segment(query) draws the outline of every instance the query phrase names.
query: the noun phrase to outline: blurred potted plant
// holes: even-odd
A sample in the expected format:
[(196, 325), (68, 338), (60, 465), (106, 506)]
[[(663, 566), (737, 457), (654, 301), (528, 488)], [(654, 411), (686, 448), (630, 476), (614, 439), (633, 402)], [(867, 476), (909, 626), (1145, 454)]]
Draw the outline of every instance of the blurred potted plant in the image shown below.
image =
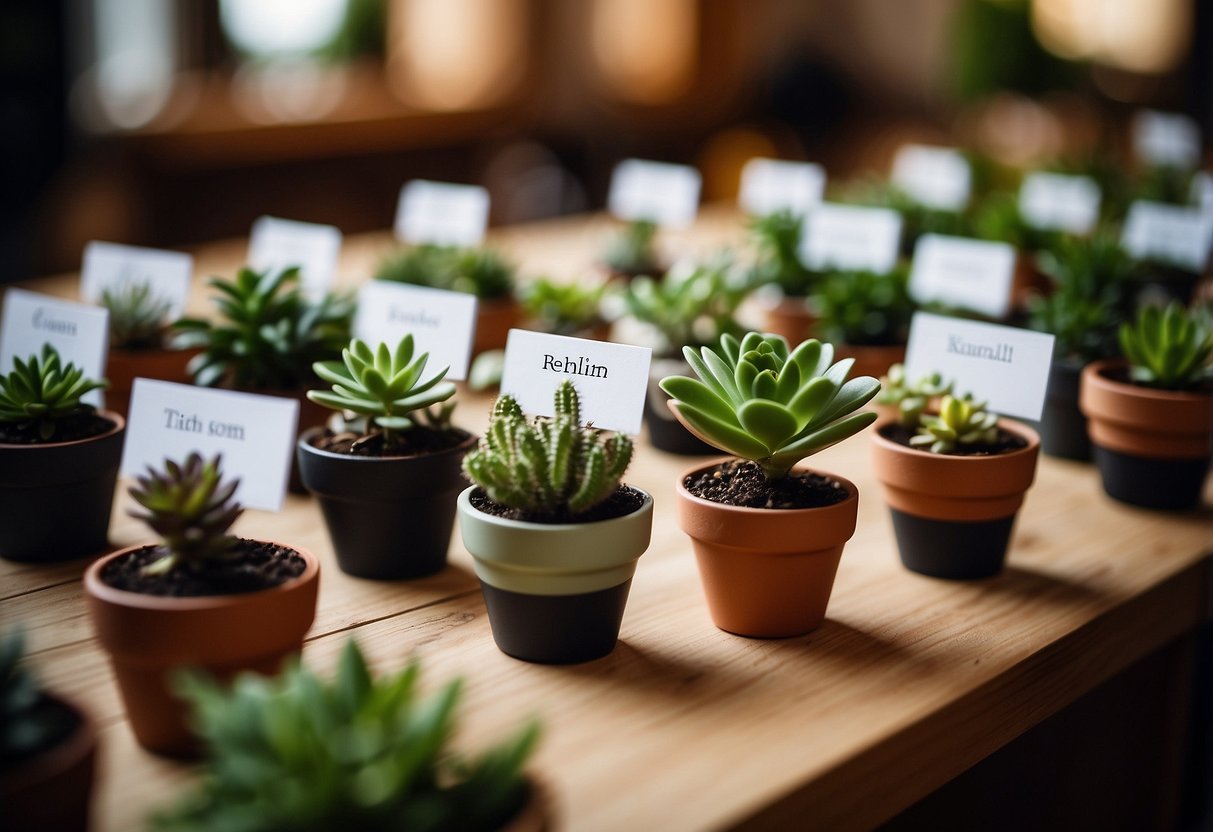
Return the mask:
[(99, 304), (109, 310), (110, 340), (106, 374), (109, 385), (106, 390), (106, 407), (126, 417), (128, 412), (133, 380), (138, 377), (157, 379), (178, 383), (190, 383), (187, 363), (198, 353), (198, 349), (176, 349), (171, 346), (169, 337), (171, 302), (155, 293), (150, 283), (135, 282), (102, 291)]
[(940, 373), (936, 372), (922, 376), (917, 382), (911, 383), (906, 373), (904, 365), (899, 363), (890, 366), (886, 374), (880, 378), (881, 388), (874, 400), (878, 416), (892, 418), (907, 427), (915, 427), (924, 411), (937, 408), (942, 397), (952, 392), (953, 382), (944, 379)]
[(910, 323), (915, 307), (908, 293), (909, 270), (904, 266), (899, 266), (885, 275), (868, 272), (831, 272), (824, 276), (814, 294), (812, 302), (818, 316), (815, 327), (818, 337), (835, 344), (837, 358), (855, 358), (854, 374), (878, 377), (885, 374), (891, 366), (904, 361)]
[(1020, 212), (1017, 193), (1007, 190), (999, 190), (991, 193), (974, 207), (965, 236), (972, 236), (978, 239), (1009, 244), (1017, 250), (1011, 292), (1011, 305), (1013, 312), (1023, 314), (1034, 296), (1047, 295), (1053, 291), (1054, 284), (1041, 270), (1039, 263), (1040, 256), (1062, 245), (1067, 236), (1058, 231), (1038, 229), (1026, 222)]
[(791, 470), (808, 457), (859, 432), (877, 418), (875, 412), (859, 410), (879, 391), (879, 381), (868, 376), (847, 380), (854, 359), (834, 360), (833, 346), (807, 339), (791, 351), (782, 336), (749, 332), (740, 341), (727, 333), (721, 337), (719, 350), (686, 348), (683, 352), (699, 379), (671, 375), (660, 386), (673, 398), (668, 405), (691, 433), (738, 458), (698, 465), (680, 475), (677, 485), (679, 523), (692, 540), (712, 619), (719, 628), (742, 636), (779, 637), (801, 635), (821, 625), (844, 545), (855, 531), (859, 492), (852, 482), (829, 473)]
[(522, 287), (518, 292), (522, 307), (532, 327), (539, 331), (566, 336), (588, 338), (605, 341), (609, 339), (611, 325), (602, 314), (602, 303), (607, 291), (608, 283), (598, 282), (588, 285), (578, 282), (558, 282), (546, 277), (540, 277)]
[[(817, 288), (822, 276), (804, 265), (799, 254), (804, 222), (803, 216), (784, 210), (753, 219), (747, 227), (756, 253), (751, 279), (754, 286), (776, 286), (780, 293), (779, 299), (766, 308), (765, 330), (796, 343), (808, 337), (816, 317), (810, 298)], [(705, 344), (716, 343), (714, 338)]]
[(602, 432), (581, 424), (579, 396), (567, 378), (556, 388), (554, 417), (527, 420), (513, 396), (504, 395), (495, 404), (488, 429), (477, 447), (464, 457), (464, 471), (474, 484), (459, 495), (460, 528), (465, 545), (474, 558), (496, 643), (504, 653), (527, 661), (560, 664), (589, 661), (611, 653), (616, 643), (636, 562), (649, 545), (654, 500), (645, 491), (619, 484), (632, 456), (632, 441), (622, 434)]
[(602, 263), (606, 268), (610, 277), (615, 277), (627, 281), (643, 275), (656, 276), (666, 271), (656, 252), (655, 243), (658, 227), (653, 221), (641, 219), (630, 221), (608, 241), (602, 255)]

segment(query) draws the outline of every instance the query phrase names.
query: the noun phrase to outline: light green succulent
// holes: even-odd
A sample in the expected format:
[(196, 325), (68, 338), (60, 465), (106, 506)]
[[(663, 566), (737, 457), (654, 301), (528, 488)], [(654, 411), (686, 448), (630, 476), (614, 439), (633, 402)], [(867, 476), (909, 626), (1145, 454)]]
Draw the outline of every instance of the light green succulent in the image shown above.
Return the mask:
[(1189, 313), (1177, 302), (1173, 302), (1164, 309), (1147, 305), (1139, 311), (1136, 324), (1123, 323), (1119, 331), (1120, 344), (1130, 364), (1130, 378), (1137, 383), (1166, 390), (1181, 390), (1197, 386), (1210, 375), (1209, 360), (1213, 352), (1213, 329), (1207, 324), (1208, 318), (1198, 313)]
[(919, 424), (921, 415), (931, 400), (952, 393), (953, 382), (949, 380), (945, 382), (941, 374), (936, 372), (924, 376), (913, 384), (909, 382), (904, 365), (899, 363), (891, 366), (886, 375), (881, 380), (881, 390), (874, 400), (879, 404), (896, 406), (898, 413), (898, 422), (904, 426), (915, 427)]
[(949, 395), (943, 398), (938, 416), (922, 415), (917, 434), (910, 439), (910, 444), (915, 447), (926, 447), (933, 453), (949, 453), (959, 445), (992, 444), (998, 439), (997, 415), (985, 410), (986, 404), (967, 397), (960, 398)]
[(44, 344), (40, 355), (31, 355), (25, 361), (15, 356), (13, 370), (6, 376), (0, 374), (0, 423), (8, 423), (34, 431), (41, 440), (48, 441), (53, 438), (59, 421), (68, 417), (93, 410), (92, 406), (81, 402), (81, 397), (94, 390), (106, 387), (108, 382), (85, 378), (83, 371), (72, 363), (62, 366), (59, 354), (50, 344)]
[(865, 376), (846, 380), (855, 359), (834, 360), (834, 346), (812, 339), (803, 342), (790, 352), (784, 337), (750, 331), (740, 341), (728, 334), (721, 336), (719, 353), (705, 346), (698, 352), (688, 347), (682, 351), (699, 379), (671, 375), (661, 381), (661, 388), (673, 398), (671, 405), (680, 421), (693, 433), (710, 444), (758, 464), (768, 479), (784, 478), (797, 462), (857, 433), (876, 419), (875, 412), (856, 412), (881, 389), (878, 380)]
[(524, 287), (518, 292), (525, 312), (547, 332), (563, 335), (572, 335), (603, 323), (602, 302), (609, 284), (586, 285), (576, 282), (560, 282), (541, 276)]

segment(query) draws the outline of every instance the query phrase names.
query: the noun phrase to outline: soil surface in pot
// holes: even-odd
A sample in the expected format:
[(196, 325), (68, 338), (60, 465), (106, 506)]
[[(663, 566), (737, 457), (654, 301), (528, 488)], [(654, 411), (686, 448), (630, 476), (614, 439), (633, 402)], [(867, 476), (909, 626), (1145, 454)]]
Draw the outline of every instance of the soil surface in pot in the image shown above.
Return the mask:
[(320, 450), (341, 454), (371, 457), (410, 457), (434, 453), (456, 447), (465, 442), (472, 435), (458, 427), (448, 431), (437, 431), (422, 426), (402, 433), (400, 442), (388, 453), (384, 452), (383, 433), (362, 434), (350, 431), (336, 432), (326, 429), (324, 433), (312, 438), (310, 444)]
[(142, 569), (164, 554), (164, 548), (158, 545), (145, 546), (109, 563), (101, 573), (101, 581), (117, 589), (158, 596), (187, 597), (241, 594), (272, 588), (302, 574), (307, 566), (305, 560), (294, 550), (264, 541), (238, 539), (235, 544), (237, 556), (229, 561), (209, 564), (206, 569), (198, 572), (178, 567), (162, 575), (143, 575)]
[(101, 435), (113, 429), (115, 423), (93, 412), (88, 412), (70, 416), (57, 420), (54, 435), (49, 439), (43, 439), (39, 434), (36, 424), (0, 423), (0, 444), (27, 445), (59, 443), (86, 439)]
[[(941, 455), (952, 456), (989, 456), (1007, 453), (1027, 447), (1028, 443), (1024, 438), (1012, 432), (999, 428), (997, 441), (993, 443), (978, 443), (967, 445), (957, 445), (953, 450)], [(894, 424), (881, 429), (881, 434), (884, 438), (907, 447), (913, 447), (909, 441), (917, 432), (902, 425)], [(915, 449), (929, 452), (929, 448), (921, 447)]]
[(577, 515), (570, 515), (566, 513), (539, 516), (497, 503), (489, 498), (481, 488), (477, 488), (469, 497), (470, 504), (479, 511), (494, 516), (517, 521), (550, 524), (587, 523), (612, 519), (629, 514), (639, 509), (644, 503), (644, 493), (622, 484), (612, 495), (585, 513)]
[(0, 754), (0, 773), (7, 769), (14, 769), (25, 761), (31, 759), (61, 743), (72, 734), (81, 723), (81, 717), (76, 711), (61, 702), (42, 694), (38, 694), (39, 699), (36, 705), (28, 710), (20, 713), (22, 733), (41, 735), (41, 741), (35, 747), (21, 748), (11, 748), (9, 742)]
[[(1102, 377), (1140, 389), (1164, 392), (1169, 392), (1168, 389), (1131, 380), (1129, 369), (1126, 365), (1101, 369), (1099, 373)], [(1213, 394), (1213, 380), (1206, 379), (1195, 385), (1184, 388), (1178, 392), (1202, 394)]]
[(759, 465), (750, 461), (732, 460), (716, 466), (684, 481), (684, 486), (692, 495), (717, 503), (740, 507), (782, 509), (820, 508), (842, 502), (848, 495), (847, 490), (836, 480), (810, 472), (794, 473), (780, 480), (768, 481)]

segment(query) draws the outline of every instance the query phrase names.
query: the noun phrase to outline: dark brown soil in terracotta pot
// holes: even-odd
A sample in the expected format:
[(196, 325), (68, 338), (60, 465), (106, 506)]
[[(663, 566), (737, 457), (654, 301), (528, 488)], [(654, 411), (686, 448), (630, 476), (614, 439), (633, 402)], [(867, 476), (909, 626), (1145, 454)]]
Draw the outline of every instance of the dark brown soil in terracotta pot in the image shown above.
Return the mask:
[(171, 349), (154, 349), (138, 350), (110, 349), (105, 376), (109, 384), (105, 391), (106, 408), (124, 416), (128, 416), (130, 400), (134, 379), (140, 377), (182, 384), (192, 384), (192, 377), (186, 366), (191, 358), (200, 353), (200, 349), (177, 350)]
[(510, 329), (518, 326), (522, 316), (521, 307), (513, 297), (478, 300), (478, 308), (476, 330), (473, 343), (473, 356), (489, 350), (504, 349)]
[(61, 711), (69, 732), (52, 745), (18, 761), (0, 762), (0, 827), (11, 832), (51, 832), (55, 830), (84, 830), (90, 827), (90, 802), (94, 779), (96, 748), (96, 728), (89, 716), (69, 703), (54, 696), (45, 696), (44, 706)]
[(812, 331), (818, 317), (811, 309), (806, 298), (801, 296), (784, 296), (774, 305), (767, 308), (763, 331), (783, 336), (790, 344), (795, 345), (812, 336)]

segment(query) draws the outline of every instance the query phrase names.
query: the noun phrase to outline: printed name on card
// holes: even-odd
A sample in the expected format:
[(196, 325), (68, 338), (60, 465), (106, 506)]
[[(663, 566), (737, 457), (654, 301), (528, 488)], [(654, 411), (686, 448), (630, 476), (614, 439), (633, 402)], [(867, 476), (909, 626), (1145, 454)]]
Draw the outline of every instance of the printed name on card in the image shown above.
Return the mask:
[(963, 209), (970, 199), (971, 183), (971, 170), (968, 160), (955, 148), (909, 144), (901, 147), (895, 157), (891, 177), (892, 183), (907, 194), (913, 200), (926, 207), (946, 211), (958, 211)]
[(1135, 258), (1173, 265), (1195, 273), (1203, 271), (1209, 251), (1210, 233), (1213, 229), (1213, 215), (1199, 208), (1179, 206), (1159, 202), (1137, 201), (1131, 204), (1122, 234), (1122, 245)]
[(808, 163), (762, 158), (755, 158), (748, 161), (742, 169), (738, 201), (743, 211), (753, 216), (763, 216), (780, 211), (788, 211), (797, 215), (804, 215), (822, 201), (826, 182), (826, 173), (820, 165)]
[(1141, 110), (1135, 114), (1132, 124), (1132, 141), (1135, 153), (1138, 158), (1152, 165), (1176, 167), (1190, 169), (1199, 165), (1201, 154), (1201, 141), (1200, 128), (1196, 121), (1184, 114), (1162, 112), (1151, 110)]
[(372, 280), (361, 286), (354, 330), (356, 336), (374, 346), (382, 342), (394, 348), (407, 332), (413, 334), (416, 353), (429, 353), (425, 374), (427, 378), (442, 367), (449, 367), (446, 379), (461, 380), (466, 378), (472, 351), (478, 305), (476, 297), (471, 294), (376, 280)]
[(277, 271), (294, 266), (300, 268), (300, 281), (305, 294), (313, 298), (323, 297), (332, 287), (342, 243), (341, 231), (334, 226), (261, 216), (254, 222), (251, 233), (248, 260), (252, 269)]
[(562, 380), (570, 379), (580, 394), (582, 422), (592, 422), (595, 427), (633, 434), (639, 433), (645, 396), (648, 385), (651, 348), (539, 333), (525, 330), (514, 329), (509, 332), (500, 391), (514, 396), (525, 413), (552, 416), (554, 391)]
[(1018, 204), (1020, 212), (1026, 222), (1037, 229), (1058, 230), (1075, 234), (1085, 234), (1091, 231), (1098, 220), (1101, 195), (1098, 184), (1090, 177), (1041, 172), (1034, 172), (1026, 176), (1020, 189)]
[(912, 321), (905, 365), (908, 379), (916, 380), (935, 371), (954, 382), (954, 390), (959, 396), (970, 392), (979, 400), (986, 401), (990, 410), (999, 414), (1035, 421), (1039, 420), (1043, 407), (1054, 346), (1054, 335), (994, 324), (916, 312)]
[(183, 314), (188, 297), (193, 270), (193, 258), (187, 253), (123, 245), (93, 240), (86, 245), (82, 263), (80, 293), (83, 300), (91, 304), (99, 304), (105, 291), (118, 292), (129, 286), (148, 285), (153, 295), (169, 304), (168, 316), (175, 319)]
[(701, 182), (701, 176), (697, 169), (688, 166), (633, 159), (628, 159), (618, 164), (613, 172), (607, 206), (611, 214), (623, 220), (647, 220), (664, 227), (681, 228), (690, 225), (697, 215)]
[(247, 507), (273, 511), (281, 509), (296, 441), (299, 403), (294, 399), (193, 386), (140, 378), (134, 381), (120, 472), (129, 476), (142, 475), (147, 467), (160, 468), (166, 458), (180, 463), (194, 451), (208, 459), (222, 453), (222, 465), (226, 478), (240, 478), (236, 498)]
[[(85, 378), (104, 379), (107, 361), (109, 336), (109, 312), (105, 308), (61, 299), (11, 287), (5, 294), (3, 315), (0, 321), (0, 371), (6, 374), (12, 369), (14, 356), (25, 359), (32, 355), (40, 355), (44, 344), (50, 344), (58, 351), (62, 366), (71, 363), (81, 368)], [(83, 397), (83, 402), (101, 407), (104, 400), (102, 390), (94, 390)]]
[(1009, 244), (932, 234), (922, 235), (915, 247), (909, 289), (914, 300), (920, 303), (939, 302), (952, 307), (970, 310), (994, 318), (1004, 318), (1009, 314), (1016, 255), (1015, 249)]
[(489, 220), (490, 196), (485, 187), (420, 180), (412, 180), (404, 185), (399, 196), (395, 225), (396, 236), (407, 243), (470, 247), (479, 245), (483, 240)]
[(897, 262), (903, 220), (898, 212), (889, 209), (822, 203), (807, 215), (800, 248), (801, 258), (810, 269), (826, 269), (863, 270), (884, 274), (892, 270)]

